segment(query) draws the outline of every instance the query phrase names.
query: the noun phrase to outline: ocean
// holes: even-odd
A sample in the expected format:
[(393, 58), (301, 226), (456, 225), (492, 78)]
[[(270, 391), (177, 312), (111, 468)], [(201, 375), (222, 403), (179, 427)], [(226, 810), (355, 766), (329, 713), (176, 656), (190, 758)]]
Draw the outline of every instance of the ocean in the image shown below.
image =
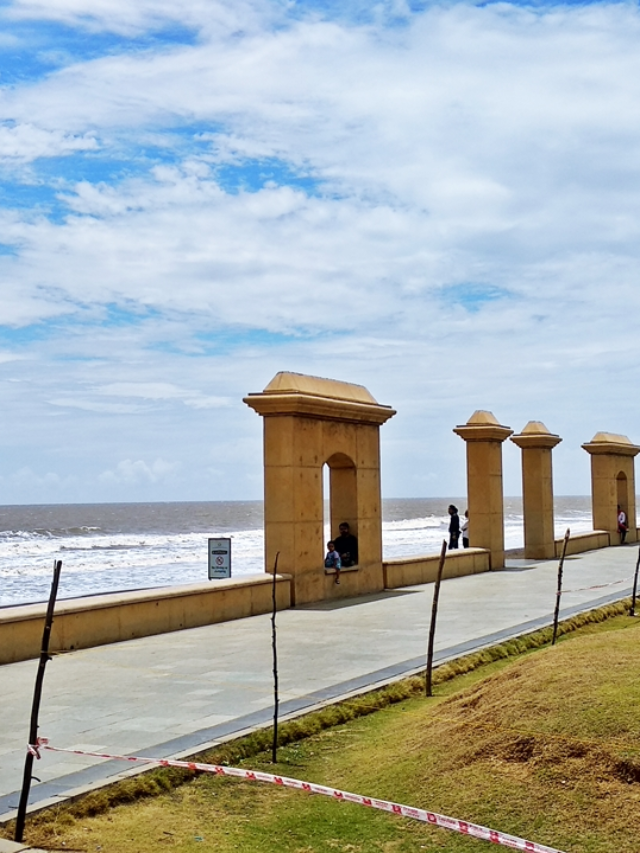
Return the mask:
[[(261, 501), (235, 501), (231, 502), (199, 502), (0, 506), (0, 607), (44, 601), (48, 599), (54, 559), (63, 561), (58, 599), (110, 592), (207, 581), (207, 557), (209, 537), (230, 537), (232, 541), (232, 576), (239, 577), (263, 571), (263, 505)], [(464, 499), (449, 498), (383, 499), (383, 557), (392, 558), (438, 552), (450, 521), (446, 509), (452, 501), (463, 512), (466, 505)], [(592, 529), (590, 497), (556, 497), (555, 504), (556, 539), (562, 537), (568, 527), (574, 534)], [(505, 548), (512, 549), (524, 546), (521, 498), (505, 498)]]

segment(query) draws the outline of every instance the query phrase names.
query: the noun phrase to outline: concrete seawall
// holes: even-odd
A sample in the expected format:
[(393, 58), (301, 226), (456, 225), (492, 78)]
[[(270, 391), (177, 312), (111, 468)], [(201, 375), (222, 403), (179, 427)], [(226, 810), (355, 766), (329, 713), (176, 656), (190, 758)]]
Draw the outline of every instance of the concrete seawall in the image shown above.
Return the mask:
[[(383, 569), (385, 588), (392, 589), (404, 586), (436, 582), (440, 554), (432, 554), (420, 556), (383, 561)], [(483, 549), (473, 548), (447, 552), (443, 573), (445, 579), (490, 571), (490, 551)]]
[[(272, 575), (262, 574), (243, 578), (165, 588), (121, 592), (61, 601), (56, 606), (50, 645), (53, 653), (85, 648), (184, 629), (213, 624), (269, 612), (272, 607)], [(45, 603), (10, 608), (0, 611), (0, 664), (35, 658), (39, 655), (46, 607)], [(289, 576), (284, 575), (276, 577), (276, 607), (281, 610), (291, 606), (291, 585)]]
[[(599, 530), (574, 535), (569, 539), (566, 554), (571, 555), (608, 547), (616, 543), (612, 543), (609, 531)], [(561, 556), (563, 545), (563, 539), (555, 540), (555, 546), (556, 558)]]

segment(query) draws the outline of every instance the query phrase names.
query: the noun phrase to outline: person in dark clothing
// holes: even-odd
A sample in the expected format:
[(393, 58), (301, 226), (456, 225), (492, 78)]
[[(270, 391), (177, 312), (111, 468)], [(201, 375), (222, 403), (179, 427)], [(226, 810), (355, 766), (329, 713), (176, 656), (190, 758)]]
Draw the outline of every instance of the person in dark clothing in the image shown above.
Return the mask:
[(460, 532), (460, 521), (457, 508), (453, 505), (449, 505), (448, 510), (450, 517), (449, 532), (450, 536), (448, 549), (457, 549)]
[(357, 537), (350, 533), (350, 525), (346, 522), (339, 524), (339, 535), (334, 541), (335, 547), (340, 557), (343, 568), (356, 565), (358, 564), (358, 542)]

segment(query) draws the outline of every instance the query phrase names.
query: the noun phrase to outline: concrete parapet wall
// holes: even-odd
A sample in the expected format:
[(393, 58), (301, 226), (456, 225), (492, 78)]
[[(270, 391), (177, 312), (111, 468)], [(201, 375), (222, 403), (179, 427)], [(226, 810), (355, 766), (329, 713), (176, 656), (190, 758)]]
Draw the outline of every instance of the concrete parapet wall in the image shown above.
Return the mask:
[[(232, 579), (167, 588), (107, 594), (58, 602), (55, 612), (50, 647), (52, 652), (86, 648), (162, 633), (201, 626), (270, 612), (272, 607), (272, 576), (262, 574), (240, 579)], [(34, 604), (0, 610), (0, 664), (35, 658), (40, 652), (46, 604)], [(279, 610), (291, 607), (291, 578), (287, 574), (276, 577), (276, 605)]]
[[(440, 554), (435, 554), (383, 561), (384, 587), (391, 589), (404, 586), (435, 582), (437, 576)], [(447, 552), (443, 574), (444, 579), (490, 571), (490, 550), (481, 548), (471, 548)]]
[[(611, 545), (609, 532), (604, 530), (596, 530), (577, 534), (570, 537), (567, 547), (566, 555), (570, 555), (607, 547)], [(564, 539), (559, 539), (555, 541), (555, 550), (557, 558), (561, 557)]]

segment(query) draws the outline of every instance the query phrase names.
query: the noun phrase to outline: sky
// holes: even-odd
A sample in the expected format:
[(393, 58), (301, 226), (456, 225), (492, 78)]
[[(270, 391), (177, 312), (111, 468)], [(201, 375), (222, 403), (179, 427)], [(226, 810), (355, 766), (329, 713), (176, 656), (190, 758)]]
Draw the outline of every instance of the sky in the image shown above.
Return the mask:
[[(384, 497), (462, 496), (465, 491), (465, 447), (452, 430), (482, 408), (517, 432), (534, 419), (564, 439), (553, 452), (556, 494), (589, 494), (589, 460), (581, 445), (602, 429), (640, 441), (638, 390), (640, 383), (640, 10), (636, 3), (417, 2), (397, 0), (0, 0), (0, 504), (78, 502), (260, 499), (262, 495), (262, 422), (241, 400), (284, 370), (360, 383), (398, 414), (380, 429)], [(505, 494), (521, 493), (520, 450), (508, 441), (503, 447)]]

